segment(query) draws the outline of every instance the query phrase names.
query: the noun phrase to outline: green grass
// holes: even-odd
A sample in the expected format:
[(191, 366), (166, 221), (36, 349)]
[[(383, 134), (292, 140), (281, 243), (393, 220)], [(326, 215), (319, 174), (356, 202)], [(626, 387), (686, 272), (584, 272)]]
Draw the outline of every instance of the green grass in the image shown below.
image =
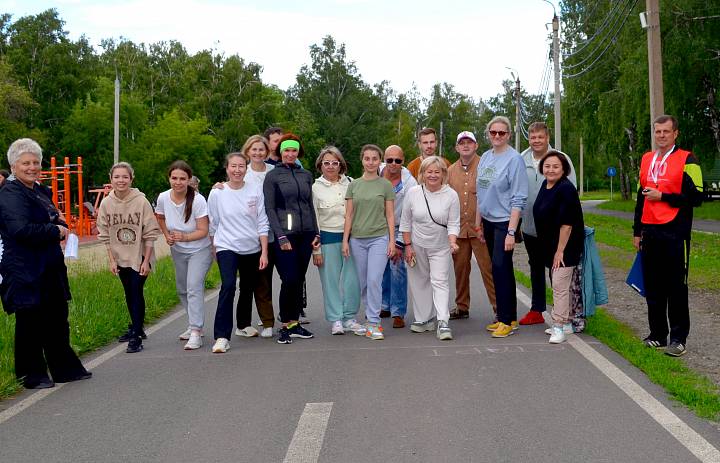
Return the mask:
[(720, 420), (720, 391), (716, 385), (706, 377), (691, 370), (681, 361), (666, 355), (660, 351), (646, 348), (634, 334), (630, 328), (612, 317), (599, 307), (596, 313), (588, 319), (585, 332), (601, 341), (646, 374), (651, 381), (663, 387), (670, 395), (674, 399), (684, 404), (700, 417), (713, 420)]
[[(81, 355), (115, 341), (118, 335), (126, 330), (129, 318), (124, 295), (119, 279), (106, 271), (80, 271), (69, 279), (73, 298), (69, 307), (69, 316), (71, 344), (76, 352)], [(151, 322), (163, 316), (179, 302), (175, 288), (173, 264), (169, 256), (158, 260), (154, 270), (147, 282), (144, 291), (146, 302), (146, 321)], [(21, 387), (15, 378), (13, 351), (15, 318), (4, 313), (0, 317), (0, 399), (6, 398), (18, 391)], [(206, 289), (218, 286), (220, 279), (217, 265), (213, 265), (206, 281)]]
[[(705, 202), (699, 207), (694, 209), (693, 215), (695, 219), (710, 220), (720, 220), (720, 201), (712, 201), (710, 202)], [(597, 206), (600, 209), (621, 211), (628, 212), (634, 212), (636, 202), (633, 200), (621, 200), (618, 199), (602, 203)], [(582, 199), (588, 199), (585, 195)]]
[[(610, 190), (596, 190), (594, 191), (585, 191), (581, 199), (584, 200), (610, 200)], [(619, 197), (619, 193), (615, 190), (613, 193), (613, 198)]]

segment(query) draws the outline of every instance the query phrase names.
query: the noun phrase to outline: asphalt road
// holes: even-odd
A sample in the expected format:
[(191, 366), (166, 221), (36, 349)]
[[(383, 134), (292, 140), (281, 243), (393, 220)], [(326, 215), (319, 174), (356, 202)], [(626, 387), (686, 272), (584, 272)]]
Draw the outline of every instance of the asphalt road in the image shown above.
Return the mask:
[[(720, 434), (712, 424), (699, 419), (670, 400), (633, 367), (588, 336), (574, 336), (572, 343), (550, 346), (541, 326), (525, 327), (507, 339), (492, 339), (482, 327), (492, 320), (476, 268), (473, 275), (473, 310), (469, 319), (451, 323), (456, 340), (442, 343), (431, 334), (415, 334), (386, 325), (386, 340), (373, 341), (352, 335), (331, 336), (322, 312), (322, 298), (316, 269), (312, 268), (308, 280), (310, 328), (317, 338), (282, 346), (269, 339), (233, 337), (228, 354), (211, 354), (211, 335), (202, 350), (185, 352), (176, 336), (186, 327), (186, 316), (180, 316), (151, 333), (141, 354), (114, 353), (112, 345), (103, 351), (105, 362), (93, 368), (93, 379), (64, 386), (44, 397), (28, 392), (0, 405), (0, 462), (186, 462), (209, 461), (258, 462), (419, 462), (668, 462), (717, 461)], [(587, 352), (618, 368), (620, 382), (588, 361)], [(639, 398), (633, 384), (656, 398), (661, 408), (653, 408), (653, 400)], [(216, 299), (207, 302), (209, 334), (211, 329)], [(42, 397), (16, 414), (10, 407), (22, 405)], [(622, 381), (623, 373), (629, 377), (629, 390)]]

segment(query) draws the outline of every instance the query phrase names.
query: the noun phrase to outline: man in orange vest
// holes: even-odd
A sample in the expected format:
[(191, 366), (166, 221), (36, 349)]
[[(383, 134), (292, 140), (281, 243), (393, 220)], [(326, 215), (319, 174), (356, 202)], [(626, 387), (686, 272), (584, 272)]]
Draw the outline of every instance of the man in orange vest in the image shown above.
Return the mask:
[[(678, 134), (678, 121), (674, 116), (662, 115), (653, 122), (653, 134), (657, 149), (644, 154), (641, 162), (639, 185), (633, 228), (634, 232), (633, 244), (637, 250), (641, 251), (650, 333), (643, 341), (647, 347), (658, 349), (664, 348), (667, 355), (680, 356), (686, 353), (686, 341), (690, 328), (687, 281), (693, 208), (701, 205), (703, 187), (701, 170), (697, 159), (691, 152), (678, 148), (675, 144)], [(668, 345), (668, 333), (671, 339)]]

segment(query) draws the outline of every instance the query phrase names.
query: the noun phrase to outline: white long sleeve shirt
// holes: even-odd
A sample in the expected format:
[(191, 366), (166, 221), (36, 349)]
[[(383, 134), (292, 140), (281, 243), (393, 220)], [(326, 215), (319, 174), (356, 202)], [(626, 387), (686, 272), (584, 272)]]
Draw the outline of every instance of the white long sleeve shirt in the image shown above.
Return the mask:
[[(437, 249), (449, 246), (448, 234), (458, 236), (460, 228), (460, 207), (458, 195), (449, 185), (443, 185), (441, 189), (435, 192), (423, 189), (421, 185), (417, 185), (408, 190), (405, 197), (399, 232), (411, 232), (411, 239), (414, 246), (418, 246), (428, 249)], [(438, 223), (447, 225), (447, 229), (433, 222), (433, 217)], [(428, 205), (432, 213), (432, 219), (428, 210)], [(423, 193), (427, 199), (426, 203)]]
[(262, 185), (256, 182), (246, 183), (239, 190), (232, 189), (227, 182), (223, 189), (212, 189), (208, 199), (208, 207), (210, 219), (209, 235), (213, 237), (213, 242), (217, 251), (229, 250), (239, 254), (252, 254), (261, 251), (259, 236), (268, 236), (269, 224), (265, 209)]

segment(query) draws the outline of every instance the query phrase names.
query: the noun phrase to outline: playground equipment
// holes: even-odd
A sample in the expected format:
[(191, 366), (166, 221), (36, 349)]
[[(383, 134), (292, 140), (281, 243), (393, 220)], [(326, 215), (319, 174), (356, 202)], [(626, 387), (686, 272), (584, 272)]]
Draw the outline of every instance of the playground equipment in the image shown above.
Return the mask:
[[(76, 164), (70, 164), (70, 157), (65, 157), (63, 166), (57, 166), (56, 160), (53, 156), (50, 160), (50, 170), (42, 171), (40, 180), (45, 181), (49, 180), (52, 193), (52, 200), (55, 205), (64, 215), (70, 230), (75, 232), (79, 237), (97, 235), (96, 214), (100, 201), (108, 194), (111, 189), (110, 185), (104, 185), (102, 189), (93, 189), (88, 192), (96, 195), (95, 203), (85, 202), (83, 182), (83, 170), (82, 157), (78, 157)], [(77, 176), (77, 201), (74, 208), (72, 203), (71, 178), (72, 174)]]

